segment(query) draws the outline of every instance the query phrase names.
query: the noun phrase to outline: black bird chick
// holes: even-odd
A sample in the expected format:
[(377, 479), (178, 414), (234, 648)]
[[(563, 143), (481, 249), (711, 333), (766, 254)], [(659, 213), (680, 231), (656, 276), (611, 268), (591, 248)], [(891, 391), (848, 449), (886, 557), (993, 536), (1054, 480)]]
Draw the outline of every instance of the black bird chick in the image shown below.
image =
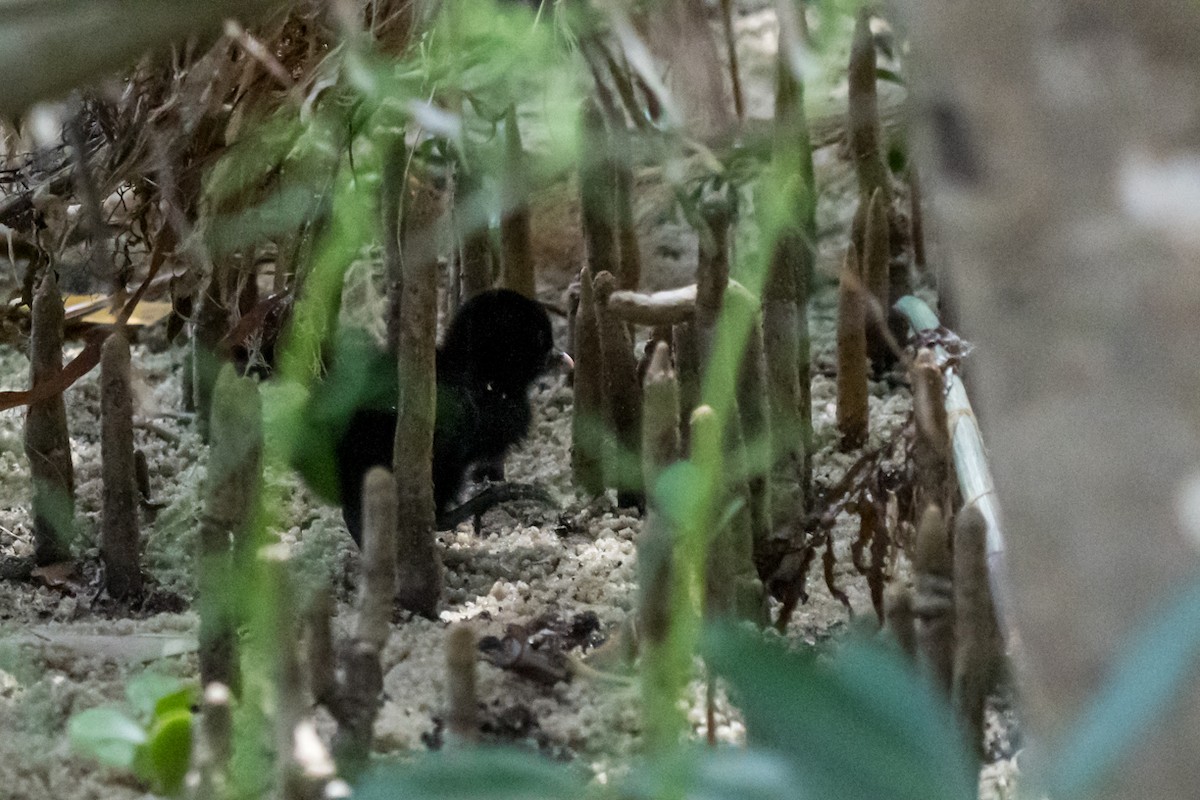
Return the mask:
[[(511, 290), (498, 289), (481, 293), (464, 303), (452, 321), (436, 356), (437, 398), (432, 471), (437, 516), (441, 518), (455, 500), (471, 466), (500, 462), (510, 447), (524, 438), (532, 422), (528, 394), (532, 381), (556, 363), (570, 364), (569, 358), (554, 348), (549, 318), (539, 303)], [(361, 510), (363, 476), (373, 465), (391, 466), (397, 413), (395, 403), (398, 388), (394, 362), (376, 355), (373, 369), (388, 368), (388, 404), (366, 402), (356, 405), (335, 447), (335, 464), (344, 519), (353, 539), (360, 543), (362, 527)]]

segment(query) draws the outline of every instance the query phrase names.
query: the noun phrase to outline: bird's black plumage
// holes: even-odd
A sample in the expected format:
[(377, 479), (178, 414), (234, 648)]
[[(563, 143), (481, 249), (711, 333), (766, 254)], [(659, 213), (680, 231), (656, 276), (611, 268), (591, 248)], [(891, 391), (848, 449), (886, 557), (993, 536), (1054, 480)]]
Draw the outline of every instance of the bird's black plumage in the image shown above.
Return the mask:
[[(437, 352), (437, 399), (433, 463), (433, 481), (436, 509), (439, 516), (453, 504), (472, 465), (497, 461), (527, 434), (532, 419), (527, 390), (555, 357), (549, 318), (540, 304), (517, 293), (501, 289), (481, 293), (463, 305), (452, 321)], [(348, 528), (357, 543), (361, 537), (362, 480), (367, 471), (375, 465), (391, 466), (396, 422), (397, 379), (394, 363), (376, 351), (358, 366), (386, 374), (386, 381), (372, 380), (370, 391), (360, 391), (355, 401), (341, 403), (343, 420), (334, 450), (338, 494)], [(339, 368), (335, 363), (330, 380), (335, 379)]]

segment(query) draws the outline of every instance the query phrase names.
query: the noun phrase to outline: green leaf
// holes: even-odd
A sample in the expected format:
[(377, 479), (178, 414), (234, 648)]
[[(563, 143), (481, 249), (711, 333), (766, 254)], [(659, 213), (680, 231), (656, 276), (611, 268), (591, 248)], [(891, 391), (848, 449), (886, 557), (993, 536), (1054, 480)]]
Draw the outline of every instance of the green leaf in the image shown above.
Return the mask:
[(183, 712), (191, 717), (192, 712), (192, 706), (196, 705), (199, 695), (199, 688), (193, 684), (186, 684), (169, 694), (163, 694), (154, 705), (154, 715), (155, 721), (160, 721), (167, 717)]
[(84, 711), (71, 718), (68, 727), (69, 740), (74, 748), (95, 758), (104, 764), (115, 767), (130, 768), (133, 764), (138, 747), (145, 743), (147, 736), (145, 730), (137, 723), (122, 712), (113, 708), (96, 708)]
[(338, 501), (340, 493), (333, 452), (356, 411), (363, 409), (387, 409), (395, 407), (398, 391), (395, 362), (372, 341), (368, 333), (360, 329), (344, 328), (336, 332), (332, 364), (328, 376), (314, 387), (306, 399), (299, 390), (292, 398), (280, 396), (269, 407), (272, 415), (271, 432), (288, 450), (289, 461), (319, 497), (330, 502)]
[(185, 684), (181, 679), (150, 672), (145, 672), (131, 679), (126, 686), (126, 697), (138, 717), (147, 720), (153, 716), (157, 705), (161, 699), (185, 689)]
[(1052, 765), (1048, 777), (1050, 796), (1059, 797), (1082, 796), (1089, 793), (1115, 766), (1119, 758), (1130, 751), (1179, 694), (1186, 681), (1191, 679), (1200, 656), (1200, 580), (1195, 579), (1172, 598), (1166, 608), (1149, 615), (1144, 626), (1137, 627), (1131, 641), (1117, 651), (1120, 655), (1111, 675), (1068, 735), (1067, 741), (1048, 763)]
[(695, 746), (637, 765), (619, 787), (621, 797), (630, 800), (659, 800), (670, 797), (685, 797), (689, 800), (802, 800), (806, 796), (798, 790), (800, 783), (791, 766), (779, 754), (762, 751), (724, 748), (714, 749)]
[(746, 718), (749, 743), (783, 754), (800, 779), (800, 789), (812, 796), (845, 800), (965, 800), (976, 796), (975, 778), (959, 733), (942, 698), (892, 649), (855, 640), (846, 641), (831, 660), (785, 651), (735, 627), (721, 626), (708, 631), (705, 653), (712, 670), (728, 681)]
[[(304, 417), (311, 395), (308, 389), (297, 380), (278, 380), (264, 383), (261, 388), (265, 437), (268, 448), (273, 452), (278, 453), (290, 463), (308, 446), (303, 440), (310, 435), (305, 427)], [(331, 497), (319, 492), (322, 499), (337, 500), (336, 482)], [(322, 446), (328, 449), (328, 436), (321, 440)], [(307, 482), (311, 476), (302, 472)], [(328, 470), (332, 471), (332, 456)]]
[(310, 186), (294, 185), (278, 189), (259, 201), (231, 212), (212, 216), (205, 237), (205, 243), (215, 258), (222, 257), (266, 239), (287, 235), (300, 228), (305, 221), (317, 215), (316, 202), (313, 198), (314, 192)]
[(690, 460), (677, 462), (662, 470), (653, 489), (654, 503), (676, 528), (687, 527), (695, 523), (697, 516), (703, 513), (698, 490), (702, 483), (701, 470)]
[(156, 720), (160, 720), (166, 717), (180, 712), (184, 712), (190, 715), (193, 707), (198, 698), (198, 688), (194, 685), (186, 684), (181, 686), (176, 690), (160, 697), (153, 710), (153, 715)]
[(421, 758), (412, 764), (384, 767), (369, 775), (355, 792), (355, 800), (391, 800), (400, 797), (410, 800), (441, 798), (448, 800), (532, 800), (579, 800), (586, 792), (586, 778), (574, 769), (551, 762), (536, 754), (508, 749), (479, 748), (454, 752), (440, 753)]
[(189, 710), (177, 710), (159, 718), (150, 734), (150, 738), (140, 750), (137, 759), (138, 774), (153, 784), (157, 793), (171, 795), (177, 794), (182, 789), (190, 760), (192, 740), (192, 716)]

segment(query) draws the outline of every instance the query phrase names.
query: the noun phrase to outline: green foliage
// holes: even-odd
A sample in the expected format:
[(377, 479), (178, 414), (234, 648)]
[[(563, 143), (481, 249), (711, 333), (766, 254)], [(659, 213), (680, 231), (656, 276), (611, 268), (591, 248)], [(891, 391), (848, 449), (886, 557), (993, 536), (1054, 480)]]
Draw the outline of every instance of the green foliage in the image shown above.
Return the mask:
[(189, 710), (176, 710), (163, 715), (156, 715), (148, 736), (148, 740), (135, 757), (134, 769), (137, 774), (148, 780), (158, 793), (175, 796), (182, 789), (190, 758), (192, 737), (191, 728), (192, 716)]
[(643, 647), (641, 667), (647, 747), (656, 752), (676, 745), (686, 726), (686, 718), (679, 701), (691, 677), (700, 610), (703, 605), (703, 571), (707, 552), (706, 525), (711, 513), (711, 500), (714, 490), (707, 485), (709, 478), (693, 459), (676, 463), (663, 470), (652, 490), (654, 504), (664, 516), (674, 536), (671, 558), (670, 623), (667, 640), (662, 647)]
[[(307, 402), (295, 407), (280, 425), (289, 434), (279, 445), (287, 448), (289, 461), (319, 496), (330, 502), (338, 502), (340, 498), (335, 467), (334, 450), (354, 411), (359, 408), (386, 409), (395, 408), (397, 392), (395, 364), (363, 330), (343, 329), (336, 334), (329, 374), (313, 391)], [(380, 375), (393, 376), (391, 380), (377, 380)]]
[(547, 26), (535, 26), (529, 10), (522, 5), (512, 3), (479, 2), (470, 4), (447, 4), (426, 36), (419, 63), (426, 85), (439, 92), (452, 91), (460, 94), (482, 122), (496, 125), (510, 105), (547, 94), (547, 82), (556, 83), (563, 78), (564, 54)]
[(746, 719), (749, 744), (782, 753), (800, 776), (802, 786), (814, 797), (913, 800), (964, 800), (975, 796), (975, 779), (961, 737), (946, 703), (895, 649), (854, 639), (842, 643), (827, 660), (814, 651), (799, 654), (763, 644), (757, 637), (729, 627), (710, 630), (704, 650), (711, 669), (727, 680)]
[(414, 763), (380, 768), (366, 778), (354, 794), (358, 800), (389, 800), (397, 797), (418, 798), (472, 798), (476, 800), (521, 800), (525, 798), (576, 800), (588, 794), (586, 776), (575, 769), (552, 763), (535, 754), (509, 749), (482, 748), (455, 752), (444, 752), (421, 758)]
[(179, 710), (188, 710), (195, 699), (195, 688), (175, 678), (148, 672), (140, 675), (130, 681), (126, 687), (126, 698), (139, 719), (148, 719), (166, 715)]
[(694, 798), (698, 800), (781, 800), (786, 797), (801, 800), (808, 796), (801, 791), (797, 775), (790, 765), (777, 754), (754, 749), (708, 748), (693, 744), (669, 752), (639, 764), (613, 793), (628, 800), (665, 800), (669, 798)]
[(131, 771), (160, 794), (175, 795), (181, 791), (191, 755), (192, 704), (196, 701), (197, 691), (195, 686), (176, 679), (145, 672), (130, 681), (126, 689), (128, 709), (103, 707), (86, 710), (72, 717), (68, 725), (68, 735), (73, 747), (108, 766)]
[(256, 135), (238, 140), (205, 175), (203, 197), (212, 210), (222, 210), (239, 205), (235, 200), (239, 197), (258, 194), (275, 173), (281, 171), (285, 162), (294, 152), (296, 161), (308, 161), (317, 153), (311, 134), (317, 126), (301, 126), (295, 110), (284, 108), (276, 111), (270, 119), (260, 121), (255, 127)]
[(72, 744), (76, 749), (89, 754), (106, 765), (124, 768), (132, 768), (138, 751), (146, 743), (148, 735), (145, 729), (119, 709), (105, 707), (86, 710), (72, 717), (69, 724), (69, 736)]

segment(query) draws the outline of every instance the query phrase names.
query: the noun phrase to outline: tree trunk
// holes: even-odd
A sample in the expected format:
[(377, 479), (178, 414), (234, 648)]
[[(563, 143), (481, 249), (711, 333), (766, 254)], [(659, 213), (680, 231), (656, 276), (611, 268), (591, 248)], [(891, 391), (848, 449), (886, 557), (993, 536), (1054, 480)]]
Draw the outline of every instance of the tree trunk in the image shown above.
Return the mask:
[(140, 543), (136, 494), (133, 424), (133, 400), (130, 382), (130, 346), (122, 326), (112, 333), (103, 345), (101, 365), (101, 448), (103, 491), (103, 506), (100, 548), (105, 568), (106, 588), (111, 596), (118, 599), (138, 598), (142, 591), (142, 577), (139, 565)]
[(432, 465), (436, 402), (437, 263), (435, 251), (425, 244), (432, 238), (414, 237), (404, 248), (403, 276), (400, 306), (398, 368), (400, 379), (397, 428), (394, 445), (398, 532), (397, 599), (402, 607), (430, 618), (436, 617), (442, 582), (442, 568), (435, 537), (435, 508), (432, 479)]

